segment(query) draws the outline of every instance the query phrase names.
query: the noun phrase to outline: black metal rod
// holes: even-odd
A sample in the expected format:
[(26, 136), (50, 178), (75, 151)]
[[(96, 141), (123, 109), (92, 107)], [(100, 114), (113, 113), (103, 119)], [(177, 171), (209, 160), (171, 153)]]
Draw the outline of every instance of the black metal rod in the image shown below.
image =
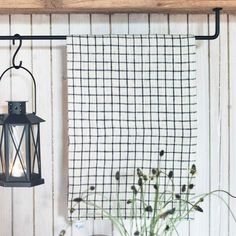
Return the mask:
[[(215, 33), (214, 35), (196, 36), (195, 35), (196, 40), (212, 40), (216, 39), (219, 35), (220, 31), (220, 11), (223, 9), (221, 8), (214, 8), (213, 10), (215, 13)], [(67, 36), (65, 35), (21, 35), (20, 37), (23, 40), (66, 40)], [(16, 40), (20, 38), (18, 37), (14, 36), (0, 36), (0, 40)]]
[[(66, 40), (67, 36), (65, 35), (21, 35), (20, 37), (23, 40)], [(0, 40), (12, 40), (16, 39), (15, 40), (19, 39), (19, 37), (14, 36), (0, 36)]]

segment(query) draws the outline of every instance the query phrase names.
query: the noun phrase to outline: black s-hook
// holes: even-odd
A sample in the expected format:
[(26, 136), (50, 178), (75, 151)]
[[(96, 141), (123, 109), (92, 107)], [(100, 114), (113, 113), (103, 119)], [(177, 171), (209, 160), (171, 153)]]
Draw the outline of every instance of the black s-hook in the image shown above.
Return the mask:
[[(14, 37), (16, 37), (19, 39), (19, 45), (16, 51), (13, 56), (12, 63), (14, 68), (17, 69), (21, 68), (22, 66), (22, 61), (19, 62), (19, 65), (16, 65), (15, 60), (15, 58), (22, 45), (22, 40), (20, 35), (19, 34), (15, 34)], [(15, 38), (13, 40), (13, 45), (15, 45)]]

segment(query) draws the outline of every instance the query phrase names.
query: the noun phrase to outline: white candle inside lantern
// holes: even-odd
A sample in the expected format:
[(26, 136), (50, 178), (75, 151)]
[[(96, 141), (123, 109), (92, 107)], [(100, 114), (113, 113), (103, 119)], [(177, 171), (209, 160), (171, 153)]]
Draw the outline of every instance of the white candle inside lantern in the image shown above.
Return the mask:
[(19, 159), (18, 158), (15, 160), (14, 167), (12, 162), (11, 166), (11, 170), (12, 176), (16, 177), (20, 177), (24, 176), (24, 171), (21, 164)]
[[(25, 175), (24, 163), (22, 161), (23, 161), (22, 154), (22, 149), (20, 149), (17, 156), (16, 155), (16, 150), (13, 146), (11, 153), (12, 159), (12, 163), (10, 165), (10, 174), (14, 177), (21, 177)], [(16, 147), (19, 148), (20, 140), (19, 134), (20, 136), (21, 134), (21, 133), (16, 127), (12, 127), (12, 136), (14, 140)], [(14, 161), (15, 159), (15, 163)], [(20, 160), (21, 159), (21, 162)]]

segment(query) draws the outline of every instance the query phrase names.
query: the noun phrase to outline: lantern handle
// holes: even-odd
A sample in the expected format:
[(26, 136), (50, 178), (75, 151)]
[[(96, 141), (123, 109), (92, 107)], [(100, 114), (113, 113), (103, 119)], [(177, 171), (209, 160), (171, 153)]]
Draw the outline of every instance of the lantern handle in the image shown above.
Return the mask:
[(16, 56), (22, 45), (22, 39), (20, 35), (19, 34), (15, 34), (13, 40), (13, 45), (15, 45), (15, 42), (16, 38), (19, 39), (19, 45), (13, 56), (12, 62), (13, 66), (10, 67), (4, 71), (0, 77), (0, 82), (2, 79), (2, 78), (8, 70), (10, 70), (14, 68), (15, 69), (20, 69), (20, 68), (24, 70), (29, 73), (33, 82), (34, 88), (34, 109), (33, 113), (36, 114), (36, 106), (37, 102), (36, 100), (37, 96), (36, 91), (36, 84), (35, 79), (32, 73), (26, 68), (22, 66), (22, 61), (19, 62), (19, 65), (16, 65), (15, 60)]
[[(36, 106), (37, 102), (36, 98), (37, 100), (36, 88), (36, 84), (35, 79), (32, 73), (26, 68), (22, 66), (19, 67), (29, 73), (33, 82), (34, 90), (34, 109), (33, 113), (36, 114)], [(3, 77), (6, 73), (7, 72), (12, 69), (16, 69), (16, 67), (14, 66), (12, 66), (8, 68), (1, 74), (0, 78), (0, 82), (1, 81)]]

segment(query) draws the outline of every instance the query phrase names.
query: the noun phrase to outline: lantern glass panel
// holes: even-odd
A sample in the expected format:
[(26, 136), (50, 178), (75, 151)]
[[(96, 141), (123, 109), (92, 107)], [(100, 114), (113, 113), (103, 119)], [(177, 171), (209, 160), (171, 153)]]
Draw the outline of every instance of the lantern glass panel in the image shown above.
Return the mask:
[(27, 172), (26, 141), (26, 133), (27, 125), (16, 125), (18, 126), (13, 125), (9, 125), (8, 128), (9, 135), (8, 135), (9, 155), (9, 177), (12, 178), (17, 178), (22, 181), (22, 179), (27, 179)]
[(0, 176), (4, 174), (5, 172), (5, 156), (4, 141), (4, 137), (3, 126), (0, 126)]
[(37, 124), (38, 125), (33, 125), (30, 127), (30, 131), (31, 149), (31, 173), (36, 174), (40, 174), (39, 164), (40, 162), (40, 155), (39, 132), (39, 125)]

